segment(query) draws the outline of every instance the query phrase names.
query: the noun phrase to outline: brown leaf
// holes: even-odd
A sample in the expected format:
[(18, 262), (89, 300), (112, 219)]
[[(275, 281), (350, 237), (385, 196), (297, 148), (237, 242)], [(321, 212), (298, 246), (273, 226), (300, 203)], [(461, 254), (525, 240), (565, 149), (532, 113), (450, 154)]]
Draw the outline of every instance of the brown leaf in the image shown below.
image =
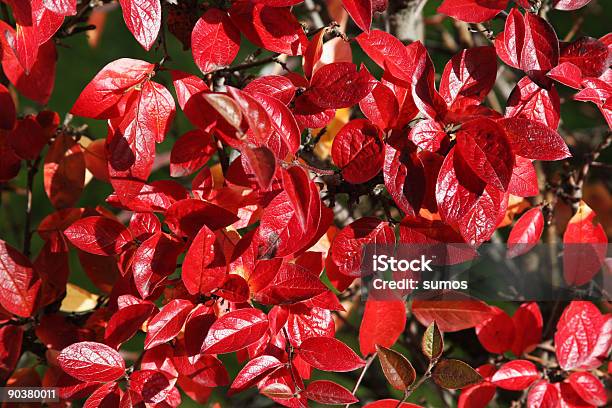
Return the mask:
[(406, 391), (416, 378), (416, 373), (411, 363), (401, 354), (395, 351), (382, 346), (376, 345), (377, 352), (383, 372), (389, 383), (395, 388), (399, 390)]
[(423, 336), (422, 341), (422, 350), (425, 355), (431, 360), (438, 359), (441, 355), (444, 348), (444, 344), (442, 334), (439, 329), (435, 321), (433, 321), (427, 328)]
[(459, 389), (479, 383), (482, 379), (481, 375), (477, 372), (469, 365), (459, 360), (450, 359), (448, 360), (443, 360), (435, 366), (432, 378), (437, 385), (447, 389)]

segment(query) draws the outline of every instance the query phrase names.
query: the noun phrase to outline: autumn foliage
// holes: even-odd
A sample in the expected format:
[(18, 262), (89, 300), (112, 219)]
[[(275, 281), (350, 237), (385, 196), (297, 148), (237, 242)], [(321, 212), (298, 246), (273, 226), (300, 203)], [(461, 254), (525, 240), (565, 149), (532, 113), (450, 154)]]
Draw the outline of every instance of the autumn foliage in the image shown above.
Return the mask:
[[(10, 242), (0, 230), (0, 382), (15, 387), (34, 386), (57, 387), (60, 400), (49, 405), (63, 408), (82, 400), (86, 407), (177, 407), (191, 402), (229, 406), (269, 406), (270, 402), (289, 407), (350, 404), (372, 408), (432, 406), (485, 407), (599, 407), (607, 404), (612, 325), (609, 303), (578, 300), (580, 289), (593, 288), (608, 271), (606, 224), (599, 222), (595, 210), (609, 218), (610, 207), (588, 199), (590, 186), (599, 185), (591, 170), (608, 165), (601, 160), (612, 141), (612, 36), (589, 37), (591, 9), (604, 6), (605, 0), (445, 0), (423, 11), (425, 0), (238, 0), (234, 1), (162, 0), (2, 0), (0, 27), (0, 184), (3, 201), (25, 195), (25, 220), (19, 231), (22, 242)], [(361, 299), (362, 245), (463, 243), (475, 248), (489, 241), (506, 244), (508, 259), (525, 254), (540, 242), (566, 244), (558, 278), (576, 291), (575, 301), (487, 303), (475, 298), (393, 300)], [(56, 69), (59, 48), (66, 37), (88, 35), (93, 54), (109, 13), (120, 13), (132, 37), (148, 52), (145, 60), (128, 55), (101, 65), (66, 113), (52, 111), (46, 104), (72, 77)], [(594, 130), (585, 138), (576, 137), (564, 116), (578, 105)], [(113, 192), (93, 205), (81, 199), (93, 182), (110, 185)], [(550, 17), (565, 13), (580, 17), (560, 34)], [(32, 199), (35, 189), (43, 189), (54, 211), (40, 215), (41, 204)], [(176, 135), (178, 116), (188, 119), (191, 129)], [(83, 272), (96, 289), (96, 294), (78, 286)], [(82, 123), (105, 123), (107, 132), (93, 132)], [(427, 30), (406, 35), (404, 27), (427, 24)], [(192, 65), (177, 64), (175, 52), (189, 55)]]

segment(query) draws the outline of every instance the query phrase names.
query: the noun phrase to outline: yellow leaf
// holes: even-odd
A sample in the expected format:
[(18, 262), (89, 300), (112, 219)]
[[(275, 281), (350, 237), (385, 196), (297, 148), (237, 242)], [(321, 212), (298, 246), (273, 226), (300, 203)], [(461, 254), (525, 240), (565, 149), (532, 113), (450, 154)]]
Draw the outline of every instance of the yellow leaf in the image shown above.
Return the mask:
[[(335, 116), (326, 128), (326, 132), (321, 138), (315, 147), (314, 151), (317, 156), (322, 159), (326, 159), (330, 156), (332, 144), (335, 136), (340, 130), (349, 120), (351, 112), (350, 108), (337, 109)], [(321, 129), (313, 129), (312, 134), (316, 136)]]
[(63, 300), (61, 305), (60, 310), (64, 312), (81, 312), (91, 310), (95, 308), (97, 304), (99, 296), (68, 282), (66, 296)]

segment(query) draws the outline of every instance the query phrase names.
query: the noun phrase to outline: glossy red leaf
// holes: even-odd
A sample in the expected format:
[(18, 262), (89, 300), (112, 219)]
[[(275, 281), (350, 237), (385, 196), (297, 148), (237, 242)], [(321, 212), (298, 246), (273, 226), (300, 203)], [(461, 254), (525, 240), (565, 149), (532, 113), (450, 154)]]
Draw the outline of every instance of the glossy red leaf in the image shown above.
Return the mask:
[(288, 7), (270, 7), (264, 4), (258, 3), (254, 3), (250, 1), (241, 0), (233, 2), (229, 12), (232, 21), (251, 42), (270, 51), (291, 55), (301, 55), (305, 48), (307, 43), (307, 39), (297, 19), (290, 11)]
[(177, 140), (173, 146), (170, 158), (170, 175), (173, 177), (183, 177), (193, 173), (206, 164), (216, 151), (211, 135), (200, 130), (193, 130), (184, 134)]
[(572, 10), (576, 10), (583, 7), (588, 4), (592, 0), (553, 0), (552, 5), (553, 3), (553, 8), (560, 10), (570, 11)]
[(566, 308), (558, 321), (554, 341), (557, 359), (561, 368), (565, 370), (580, 369), (592, 369), (600, 366), (604, 357), (608, 352), (612, 343), (612, 316), (602, 314), (593, 303), (583, 301), (573, 301)]
[[(497, 71), (497, 67), (495, 51), (494, 47), (477, 47), (464, 50), (454, 56), (446, 65), (443, 71), (439, 89), (442, 96), (445, 100), (450, 109), (456, 109), (472, 105), (478, 105), (482, 102), (493, 86), (495, 82)], [(470, 13), (475, 12), (471, 8)]]
[(357, 42), (368, 56), (378, 65), (382, 68), (389, 71), (392, 76), (407, 83), (412, 80), (412, 74), (414, 67), (414, 62), (410, 57), (406, 49), (402, 42), (392, 35), (380, 30), (373, 30), (370, 32), (365, 32), (356, 37)]
[(296, 89), (295, 85), (291, 81), (291, 80), (284, 76), (274, 75), (269, 75), (257, 78), (247, 84), (247, 85), (243, 90), (253, 95), (254, 93), (264, 94), (275, 98), (287, 105), (292, 101), (295, 94)]
[(120, 309), (112, 315), (105, 329), (105, 343), (112, 347), (117, 348), (136, 334), (141, 329), (143, 324), (147, 321), (155, 308), (154, 304), (147, 302), (132, 304)]
[(583, 76), (588, 77), (598, 77), (602, 75), (609, 65), (608, 47), (602, 41), (589, 37), (581, 37), (575, 41), (568, 43), (561, 43), (559, 64), (569, 63), (578, 68)]
[(409, 60), (413, 61), (411, 66), (415, 67), (411, 77), (411, 92), (414, 103), (420, 112), (427, 118), (436, 120), (440, 116), (446, 113), (447, 106), (444, 100), (435, 88), (435, 71), (433, 63), (424, 45), (419, 41), (415, 41), (406, 47)]
[(147, 334), (144, 345), (145, 350), (150, 349), (171, 340), (177, 336), (182, 329), (189, 314), (193, 308), (193, 305), (190, 301), (181, 299), (175, 299), (166, 304), (150, 321), (147, 326)]
[(34, 116), (29, 115), (22, 119), (18, 119), (10, 135), (9, 141), (15, 153), (21, 158), (27, 160), (33, 160), (37, 157), (48, 142), (49, 138)]
[(365, 362), (350, 348), (341, 341), (331, 337), (311, 337), (303, 341), (300, 346), (298, 353), (301, 358), (318, 370), (340, 372), (352, 371), (364, 366)]
[(276, 357), (269, 355), (262, 355), (251, 360), (240, 370), (230, 387), (229, 393), (232, 394), (242, 391), (254, 385), (266, 375), (283, 365)]
[(258, 302), (265, 304), (277, 305), (302, 301), (309, 299), (324, 292), (327, 288), (321, 281), (318, 276), (311, 273), (307, 270), (299, 265), (289, 263), (282, 266), (272, 281), (263, 289), (258, 292), (255, 297)]
[(535, 168), (531, 160), (519, 156), (515, 156), (515, 163), (512, 171), (512, 175), (508, 187), (508, 193), (521, 197), (529, 197), (536, 196), (539, 192), (539, 187), (538, 180)]
[(457, 147), (462, 157), (478, 177), (482, 179), (485, 183), (493, 185), (496, 189), (506, 190), (510, 181), (514, 164), (514, 154), (502, 128), (490, 119), (480, 118), (465, 122), (456, 134), (457, 142)]
[(363, 65), (358, 72), (355, 64), (346, 62), (338, 62), (325, 65), (315, 72), (311, 80), (309, 89), (304, 94), (309, 100), (317, 106), (324, 109), (336, 109), (349, 107), (357, 103), (365, 97), (373, 88), (373, 84), (370, 80), (370, 75)]
[(486, 380), (481, 383), (470, 387), (464, 388), (459, 396), (457, 403), (457, 408), (464, 408), (485, 407), (494, 399), (496, 392), (496, 387)]
[(129, 380), (130, 389), (142, 397), (142, 401), (148, 403), (159, 403), (167, 399), (173, 386), (169, 379), (163, 372), (155, 370), (138, 370), (130, 375), (130, 382)]
[(605, 259), (608, 241), (606, 233), (602, 225), (597, 222), (595, 212), (585, 203), (582, 200), (579, 204), (578, 210), (570, 220), (563, 236), (564, 249), (563, 260), (563, 271), (565, 280), (568, 285), (582, 286), (591, 280), (601, 268)]
[(357, 26), (362, 30), (366, 32), (369, 32), (372, 19), (373, 9), (373, 4), (372, 0), (342, 0), (342, 4)]
[(508, 245), (507, 257), (509, 258), (521, 255), (527, 252), (537, 244), (543, 231), (544, 223), (544, 218), (540, 207), (535, 207), (524, 213), (514, 226), (511, 231), (507, 241)]
[(420, 406), (412, 403), (402, 402), (398, 400), (392, 399), (382, 399), (384, 400), (379, 400), (368, 404), (363, 407), (366, 408), (423, 408)]
[(144, 298), (150, 296), (162, 280), (176, 271), (176, 264), (178, 256), (183, 250), (183, 243), (175, 238), (162, 232), (157, 232), (141, 244), (134, 253), (132, 259), (132, 271), (134, 282), (139, 294)]
[(293, 115), (287, 106), (280, 100), (271, 96), (257, 92), (252, 92), (253, 96), (266, 112), (269, 116), (272, 129), (274, 133), (268, 136), (266, 145), (276, 153), (279, 159), (283, 159), (288, 153), (295, 154), (300, 147), (301, 137), (301, 132)]
[(194, 59), (196, 64), (204, 74), (217, 70), (226, 66), (230, 65), (238, 53), (240, 46), (240, 33), (234, 25), (226, 12), (216, 8), (209, 8), (200, 18), (194, 26), (191, 36), (191, 46)]
[(408, 135), (408, 139), (421, 149), (433, 152), (439, 151), (442, 142), (448, 136), (439, 122), (432, 120), (421, 120), (412, 127)]
[(568, 378), (569, 383), (577, 394), (587, 403), (596, 406), (604, 406), (607, 402), (607, 395), (604, 386), (600, 380), (592, 374), (587, 372), (572, 372)]
[(330, 311), (319, 307), (306, 307), (302, 304), (292, 307), (287, 319), (287, 329), (290, 341), (293, 346), (298, 347), (306, 339), (312, 337), (333, 337), (335, 333), (335, 324)]
[(559, 44), (556, 33), (550, 24), (540, 16), (527, 12), (524, 17), (525, 27), (525, 34), (519, 67), (537, 82), (542, 83), (543, 74), (554, 67), (559, 63)]
[(99, 216), (90, 216), (76, 221), (65, 230), (64, 234), (73, 245), (86, 252), (98, 255), (112, 255), (120, 253), (125, 245), (132, 240), (131, 234), (127, 228), (122, 224), (110, 218)]
[(490, 308), (491, 316), (487, 319), (480, 323), (475, 328), (477, 337), (482, 346), (490, 353), (502, 354), (510, 349), (513, 343), (515, 336), (521, 333), (516, 331), (512, 319), (502, 310), (496, 307), (492, 306)]
[(252, 309), (248, 308), (232, 311), (222, 316), (212, 325), (202, 346), (201, 352), (208, 354), (220, 354), (233, 352), (242, 349), (259, 340), (268, 329), (268, 320), (266, 315), (258, 309)]
[(547, 126), (553, 130), (557, 129), (560, 118), (560, 99), (555, 87), (553, 85), (548, 89), (542, 88), (526, 76), (520, 80), (512, 91), (508, 99), (505, 114), (506, 117), (517, 117), (539, 122)]
[(542, 315), (540, 310), (538, 304), (534, 302), (521, 304), (512, 317), (513, 324), (515, 329), (515, 333), (522, 333), (522, 335), (515, 335), (511, 350), (517, 356), (521, 356), (523, 353), (532, 351), (542, 338), (543, 321)]
[(153, 72), (154, 64), (139, 60), (126, 58), (122, 58), (107, 64), (90, 82), (81, 93), (70, 112), (76, 115), (99, 119), (110, 119), (120, 116), (123, 112), (120, 102), (133, 87), (142, 82)]
[(482, 2), (484, 1), (472, 0), (444, 0), (442, 4), (438, 7), (437, 11), (448, 15), (459, 20), (472, 23), (481, 23), (492, 19), (498, 14), (505, 9), (508, 3), (508, 0), (497, 0)]
[(57, 358), (60, 366), (66, 373), (77, 379), (82, 381), (103, 382), (113, 381), (121, 377), (125, 374), (125, 362), (118, 352), (106, 345), (94, 342), (79, 342), (64, 348)]
[(415, 146), (405, 139), (405, 135), (399, 134), (388, 137), (384, 149), (383, 178), (388, 191), (391, 196), (399, 208), (407, 215), (415, 215), (420, 209), (425, 198), (426, 182), (423, 164), (419, 158)]
[(148, 52), (156, 40), (160, 29), (162, 16), (161, 4), (159, 0), (119, 0), (123, 14), (123, 17), (126, 25), (135, 38)]
[(398, 118), (399, 112), (399, 104), (395, 95), (391, 89), (382, 83), (376, 82), (376, 84), (369, 94), (366, 95), (359, 103), (359, 107), (366, 117), (375, 125), (382, 129), (387, 129), (393, 127)]
[(234, 213), (209, 202), (196, 199), (185, 199), (176, 202), (168, 209), (165, 215), (165, 222), (174, 233), (180, 236), (185, 236), (192, 237), (196, 235), (202, 226), (206, 226), (212, 230), (216, 230), (232, 224), (238, 220)]
[(321, 404), (331, 405), (344, 404), (351, 404), (359, 401), (349, 390), (331, 381), (323, 380), (319, 380), (317, 381), (313, 381), (307, 385), (305, 392), (306, 398)]
[(382, 134), (380, 129), (364, 119), (357, 119), (348, 123), (340, 130), (334, 139), (331, 152), (334, 163), (341, 168), (344, 179), (349, 182), (355, 184), (364, 183), (378, 174), (382, 168), (383, 158), (383, 149)]
[(116, 382), (109, 382), (111, 383), (104, 384), (91, 394), (84, 404), (82, 408), (110, 408), (119, 406), (120, 400), (120, 396), (121, 390)]
[(304, 232), (306, 233), (309, 198), (308, 192), (310, 189), (309, 187), (310, 179), (307, 172), (298, 166), (293, 166), (286, 170), (282, 170), (282, 182), (297, 219)]
[(77, 0), (42, 0), (44, 6), (49, 10), (57, 14), (66, 16), (70, 16), (76, 14), (77, 10)]
[(345, 227), (336, 235), (332, 244), (332, 261), (338, 266), (340, 273), (350, 276), (359, 277), (362, 258), (362, 246), (369, 243), (384, 244), (393, 244), (395, 241), (395, 235), (394, 231), (387, 223), (372, 217), (364, 217), (357, 220)]
[(269, 149), (265, 147), (251, 148), (247, 147), (242, 150), (245, 160), (245, 170), (249, 173), (254, 175), (259, 187), (263, 190), (268, 190), (273, 180), (277, 165), (276, 158), (273, 152)]
[(421, 324), (428, 326), (434, 320), (442, 332), (452, 332), (474, 327), (482, 322), (491, 316), (491, 312), (490, 307), (483, 302), (478, 300), (474, 300), (467, 298), (464, 300), (425, 300), (415, 299), (412, 304), (412, 311), (414, 315)]
[(393, 346), (401, 334), (404, 330), (406, 323), (406, 304), (402, 301), (394, 301), (369, 299), (366, 302), (364, 311), (359, 330), (359, 344), (361, 354), (365, 356), (372, 354), (376, 351), (375, 345), (378, 345), (389, 348)]
[(560, 404), (560, 397), (557, 388), (546, 380), (541, 380), (531, 387), (528, 393), (527, 402), (527, 406), (530, 408), (557, 408)]
[(538, 371), (534, 363), (526, 360), (513, 360), (502, 365), (493, 375), (491, 382), (497, 386), (504, 389), (518, 391), (526, 389), (535, 381), (540, 378), (541, 375)]
[(500, 120), (499, 122), (505, 130), (513, 150), (516, 154), (534, 160), (560, 160), (571, 156), (568, 148), (563, 139), (557, 132), (538, 122), (532, 120), (515, 117)]
[(182, 269), (182, 279), (185, 286), (190, 294), (205, 294), (221, 286), (226, 276), (226, 267), (222, 249), (217, 243), (215, 234), (207, 227), (203, 226), (193, 240), (184, 258)]

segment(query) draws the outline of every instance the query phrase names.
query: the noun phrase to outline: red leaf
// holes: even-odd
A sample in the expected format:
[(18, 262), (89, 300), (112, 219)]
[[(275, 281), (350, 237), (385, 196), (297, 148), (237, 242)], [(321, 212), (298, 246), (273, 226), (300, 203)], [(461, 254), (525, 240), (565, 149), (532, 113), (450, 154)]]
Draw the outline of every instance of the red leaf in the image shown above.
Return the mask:
[(544, 218), (540, 207), (536, 207), (531, 209), (521, 216), (514, 226), (508, 238), (508, 246), (507, 257), (511, 258), (517, 256), (521, 255), (527, 252), (536, 245), (540, 238), (543, 231), (544, 223)]
[(564, 62), (551, 69), (547, 74), (548, 77), (565, 85), (571, 87), (575, 89), (580, 89), (583, 79), (581, 70), (576, 66), (569, 62)]
[(513, 150), (516, 154), (534, 160), (560, 160), (571, 156), (567, 146), (561, 136), (555, 131), (546, 126), (532, 120), (515, 117), (500, 120), (499, 122), (505, 130)]
[(233, 394), (244, 390), (252, 386), (265, 376), (274, 370), (283, 365), (276, 357), (269, 355), (262, 355), (251, 360), (240, 370), (230, 387), (228, 394)]
[(504, 30), (495, 39), (495, 46), (499, 57), (507, 64), (515, 68), (519, 68), (525, 36), (525, 25), (523, 16), (517, 8), (512, 8), (506, 20)]
[(501, 388), (509, 390), (518, 391), (526, 389), (541, 376), (536, 367), (532, 362), (525, 360), (514, 360), (504, 364), (496, 371), (491, 380), (491, 382)]
[[(480, 104), (492, 88), (495, 82), (497, 71), (497, 67), (495, 51), (494, 47), (477, 47), (464, 50), (454, 56), (446, 65), (442, 75), (439, 88), (440, 92), (450, 109), (459, 109), (468, 106)], [(473, 14), (474, 10), (470, 8), (470, 13)]]
[(427, 327), (434, 320), (442, 332), (452, 332), (474, 327), (491, 316), (491, 312), (490, 307), (483, 302), (478, 300), (474, 300), (467, 298), (464, 300), (425, 300), (415, 299), (412, 304), (412, 311), (419, 322)]
[(156, 40), (160, 29), (162, 16), (161, 4), (159, 0), (119, 0), (122, 10), (125, 23), (128, 28), (135, 38), (148, 52)]
[(157, 232), (141, 244), (134, 253), (132, 261), (132, 271), (134, 282), (139, 294), (144, 298), (150, 296), (162, 280), (173, 273), (176, 269), (176, 262), (179, 255), (183, 250), (183, 243), (176, 238), (162, 232)]
[(306, 339), (312, 337), (333, 337), (335, 333), (335, 324), (330, 311), (317, 307), (313, 307), (309, 308), (302, 305), (297, 305), (292, 308), (287, 320), (287, 329), (289, 336), (289, 340), (294, 347), (298, 347)]
[(511, 348), (516, 334), (517, 335), (522, 332), (515, 331), (513, 320), (502, 310), (494, 306), (490, 307), (491, 316), (476, 326), (476, 333), (479, 341), (486, 350), (491, 353), (503, 354)]
[(268, 320), (266, 315), (258, 309), (240, 309), (228, 313), (222, 316), (212, 325), (202, 346), (201, 352), (208, 354), (217, 354), (230, 353), (244, 348), (259, 340), (268, 329)]
[(407, 215), (415, 215), (420, 209), (423, 203), (426, 187), (426, 182), (424, 169), (421, 161), (418, 156), (415, 146), (406, 140), (404, 135), (397, 133), (388, 138), (384, 148), (383, 178), (388, 191), (391, 196), (400, 209)]
[(552, 5), (553, 3), (553, 8), (560, 10), (570, 11), (572, 10), (576, 10), (583, 7), (588, 4), (592, 0), (553, 0)]
[(318, 276), (313, 274), (299, 265), (288, 263), (283, 265), (274, 278), (267, 286), (256, 294), (257, 301), (263, 304), (276, 305), (299, 302), (309, 299), (326, 291), (326, 287), (320, 280)]
[(202, 226), (206, 226), (212, 230), (216, 230), (232, 224), (239, 219), (230, 211), (208, 202), (196, 199), (185, 199), (175, 202), (166, 212), (165, 217), (165, 222), (172, 232), (180, 236), (192, 237), (196, 235)]
[(557, 129), (560, 118), (560, 100), (557, 92), (553, 85), (548, 89), (542, 88), (526, 76), (520, 80), (512, 91), (508, 99), (505, 114), (506, 117), (515, 117), (527, 119), (541, 123), (553, 130)]
[(123, 359), (118, 352), (103, 344), (94, 342), (79, 342), (71, 345), (63, 349), (57, 358), (60, 366), (66, 373), (77, 379), (82, 381), (103, 382), (113, 381), (121, 377), (125, 374), (125, 364)]
[(483, 381), (482, 383), (469, 387), (463, 389), (458, 399), (458, 408), (463, 408), (486, 407), (492, 400), (495, 396), (496, 391), (496, 387), (487, 381)]
[(435, 152), (439, 150), (442, 143), (447, 136), (447, 135), (440, 123), (433, 120), (421, 120), (413, 127), (411, 129), (407, 138), (420, 148), (428, 151)]
[(190, 294), (194, 295), (207, 293), (221, 286), (226, 276), (226, 264), (222, 249), (218, 244), (214, 233), (208, 227), (203, 226), (193, 240), (185, 256), (182, 268), (182, 279), (185, 286)]
[(76, 14), (77, 10), (76, 3), (78, 2), (75, 0), (41, 0), (46, 8), (54, 13), (65, 16), (70, 16)]
[(143, 61), (126, 58), (122, 58), (107, 64), (91, 81), (81, 93), (71, 110), (71, 114), (98, 119), (111, 119), (122, 115), (125, 106), (120, 102), (125, 100), (127, 95), (131, 94), (130, 90), (136, 85), (142, 82), (153, 72), (154, 64)]
[(291, 80), (284, 76), (274, 75), (269, 75), (257, 78), (247, 84), (242, 90), (252, 95), (256, 93), (268, 95), (277, 99), (287, 105), (292, 101), (296, 91), (296, 88), (291, 81)]
[(118, 407), (120, 402), (120, 396), (121, 390), (116, 382), (111, 382), (101, 386), (95, 391), (91, 395), (86, 401), (83, 406), (83, 408), (107, 408)]
[(302, 169), (298, 166), (293, 166), (286, 170), (282, 170), (282, 179), (283, 187), (286, 192), (296, 216), (303, 231), (306, 232), (307, 226), (307, 220), (309, 199), (308, 192), (310, 189), (310, 179), (307, 172)]
[(139, 331), (146, 320), (148, 319), (155, 308), (154, 304), (147, 302), (129, 305), (120, 309), (112, 315), (105, 329), (105, 343), (112, 347), (117, 348), (132, 337)]
[(411, 77), (411, 91), (414, 103), (420, 112), (426, 117), (433, 120), (446, 113), (446, 103), (442, 97), (435, 88), (435, 71), (432, 60), (423, 44), (419, 41), (415, 41), (406, 47), (408, 58), (412, 61), (412, 66), (414, 66), (414, 70)]
[(544, 19), (534, 14), (527, 12), (524, 17), (525, 27), (525, 36), (520, 61), (520, 68), (526, 72), (529, 76), (537, 82), (543, 83), (544, 74), (559, 63), (559, 43), (555, 32), (551, 25)]
[(150, 403), (159, 403), (165, 400), (169, 395), (173, 387), (173, 385), (164, 373), (154, 370), (138, 370), (130, 375), (129, 386), (131, 391), (133, 391), (142, 397), (143, 402)]
[(325, 371), (343, 372), (352, 371), (364, 366), (365, 362), (349, 347), (339, 340), (329, 337), (312, 337), (304, 340), (299, 347), (298, 354), (302, 359), (315, 368)]
[(333, 405), (342, 404), (351, 404), (359, 401), (349, 390), (331, 381), (323, 380), (317, 380), (319, 381), (314, 381), (308, 384), (305, 391), (306, 398), (321, 404)]
[(602, 314), (593, 303), (583, 301), (573, 301), (564, 311), (557, 324), (557, 328), (554, 338), (557, 359), (562, 370), (589, 369), (599, 367), (607, 354), (612, 344), (612, 316)]
[(255, 178), (260, 188), (265, 191), (269, 189), (276, 171), (276, 158), (271, 150), (265, 147), (251, 148), (247, 147), (242, 150), (245, 160), (245, 170), (255, 175)]
[(462, 21), (473, 23), (481, 23), (492, 19), (498, 14), (505, 9), (508, 3), (508, 0), (494, 0), (490, 1), (466, 0), (444, 0), (437, 10), (439, 13), (443, 13)]
[(538, 304), (534, 302), (521, 304), (512, 317), (513, 325), (514, 323), (515, 333), (522, 333), (514, 337), (514, 341), (511, 350), (516, 356), (520, 356), (524, 353), (532, 351), (535, 346), (540, 343), (542, 338), (543, 320)]
[(307, 43), (307, 39), (301, 26), (294, 15), (290, 11), (288, 7), (270, 7), (260, 3), (255, 5), (250, 1), (241, 0), (233, 2), (229, 11), (231, 19), (244, 35), (253, 43), (270, 51), (290, 55), (300, 55), (303, 51)]
[(383, 159), (383, 149), (382, 134), (379, 128), (373, 125), (368, 121), (364, 119), (355, 119), (345, 125), (335, 137), (333, 143), (331, 152), (334, 163), (341, 168), (344, 179), (350, 183), (357, 184), (364, 183), (371, 179), (379, 173), (382, 167)]
[(194, 26), (191, 36), (191, 43), (194, 60), (196, 64), (204, 74), (217, 70), (226, 66), (230, 65), (238, 53), (240, 46), (240, 33), (234, 25), (226, 12), (215, 8), (209, 8), (200, 18)]
[(399, 106), (397, 98), (391, 89), (380, 82), (376, 82), (376, 84), (369, 94), (366, 95), (359, 103), (359, 107), (366, 117), (375, 125), (382, 129), (392, 128), (398, 119), (399, 113)]
[(23, 331), (20, 326), (12, 325), (6, 325), (0, 329), (0, 381), (4, 381), (7, 380), (15, 368), (20, 357), (21, 356), (23, 336)]
[(8, 89), (4, 85), (0, 84), (0, 129), (9, 130), (13, 129), (16, 119), (16, 112), (14, 102), (10, 93)]
[(387, 71), (394, 77), (407, 83), (411, 81), (414, 68), (414, 60), (409, 57), (407, 50), (400, 40), (388, 33), (378, 30), (373, 30), (370, 32), (365, 32), (356, 37), (357, 41), (366, 54), (380, 67)]
[(35, 160), (47, 143), (49, 139), (48, 135), (44, 131), (33, 115), (29, 115), (22, 119), (18, 119), (13, 130), (11, 132), (9, 141), (15, 153), (21, 158), (27, 160)]
[(186, 321), (189, 314), (193, 308), (193, 304), (189, 301), (181, 299), (175, 299), (166, 304), (150, 321), (147, 326), (147, 334), (144, 345), (145, 350), (150, 349), (173, 339), (177, 336), (182, 329)]
[(372, 89), (373, 85), (370, 81), (370, 75), (363, 65), (358, 72), (355, 64), (346, 62), (338, 62), (325, 65), (316, 71), (311, 80), (310, 87), (304, 94), (311, 102), (323, 109), (336, 109), (349, 107), (357, 103), (365, 97)]
[(359, 341), (360, 351), (362, 355), (366, 356), (376, 352), (375, 346), (378, 345), (389, 348), (393, 346), (401, 334), (404, 330), (406, 323), (406, 304), (402, 301), (389, 301), (385, 300), (379, 301), (370, 299), (365, 302), (365, 307), (359, 330)]
[(502, 128), (490, 119), (480, 118), (465, 122), (456, 134), (457, 147), (462, 157), (475, 173), (479, 177), (486, 183), (492, 185), (499, 190), (506, 190), (509, 183), (514, 165), (514, 154)]
[(569, 285), (581, 286), (589, 282), (597, 273), (601, 268), (606, 257), (608, 240), (603, 226), (595, 221), (596, 214), (587, 204), (581, 201), (578, 210), (570, 220), (563, 237), (564, 248), (563, 261), (563, 268), (565, 281)]
[(560, 50), (561, 54), (559, 61), (561, 65), (568, 62), (579, 68), (583, 76), (588, 77), (600, 77), (608, 67), (609, 63), (607, 46), (602, 42), (596, 39), (589, 37), (582, 37), (571, 43), (563, 43)]
[(607, 395), (604, 386), (600, 380), (592, 374), (587, 372), (572, 372), (568, 378), (570, 384), (577, 394), (587, 403), (596, 406), (602, 406), (606, 404), (607, 400)]
[(122, 224), (110, 218), (99, 216), (91, 216), (78, 220), (71, 225), (63, 232), (69, 241), (78, 248), (86, 252), (98, 255), (111, 255), (118, 254), (122, 251), (124, 246), (132, 240), (131, 234), (127, 228)]
[(393, 244), (395, 241), (395, 233), (388, 223), (372, 217), (364, 217), (358, 219), (342, 229), (335, 237), (332, 246), (332, 261), (338, 266), (339, 270), (342, 274), (355, 277), (359, 277), (362, 258), (362, 246), (369, 243), (384, 244)]
[(62, 133), (56, 136), (55, 140), (49, 149), (45, 157), (44, 166), (44, 187), (48, 197), (54, 207), (58, 209), (73, 207), (79, 199), (83, 191), (85, 183), (86, 162), (82, 147), (70, 136)]
[(301, 137), (301, 132), (295, 119), (289, 108), (278, 99), (258, 92), (252, 92), (253, 96), (266, 112), (270, 119), (270, 123), (274, 132), (268, 136), (266, 143), (277, 155), (278, 159), (283, 159), (288, 153), (295, 154), (300, 147)]
[(546, 380), (539, 380), (529, 391), (527, 401), (527, 406), (530, 408), (555, 408), (560, 406), (560, 397), (557, 388)]
[(8, 43), (7, 38), (15, 35), (14, 29), (3, 22), (0, 22), (0, 41), (3, 47), (2, 64), (3, 70), (6, 76), (13, 85), (25, 96), (41, 104), (46, 104), (50, 98), (54, 85), (55, 80), (56, 64), (57, 55), (54, 41), (48, 41), (40, 45), (36, 59), (28, 72), (24, 70)]
[(537, 176), (535, 168), (531, 160), (519, 156), (515, 156), (515, 163), (510, 181), (508, 187), (508, 193), (521, 197), (529, 197), (537, 195), (539, 191), (539, 188)]
[(382, 399), (384, 400), (379, 400), (368, 404), (363, 407), (365, 408), (423, 408), (420, 406), (415, 404), (403, 402), (393, 399)]
[(372, 0), (342, 0), (342, 4), (357, 26), (362, 30), (366, 32), (369, 32), (372, 19), (373, 9)]

